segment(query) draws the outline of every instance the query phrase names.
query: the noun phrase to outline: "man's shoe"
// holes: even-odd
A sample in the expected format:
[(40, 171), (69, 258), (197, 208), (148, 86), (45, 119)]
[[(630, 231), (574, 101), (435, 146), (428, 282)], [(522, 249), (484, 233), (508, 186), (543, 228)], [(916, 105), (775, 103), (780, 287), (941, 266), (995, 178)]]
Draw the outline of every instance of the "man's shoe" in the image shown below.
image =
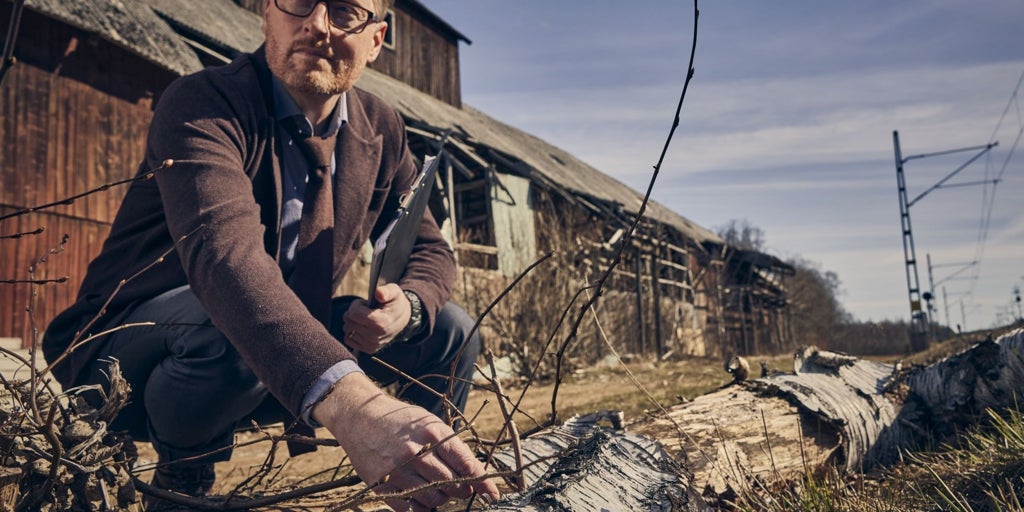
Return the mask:
[[(196, 497), (206, 496), (212, 489), (216, 477), (213, 463), (188, 464), (184, 463), (171, 463), (173, 464), (160, 465), (155, 471), (151, 484), (154, 487)], [(145, 496), (146, 511), (181, 510), (189, 509), (152, 496)]]

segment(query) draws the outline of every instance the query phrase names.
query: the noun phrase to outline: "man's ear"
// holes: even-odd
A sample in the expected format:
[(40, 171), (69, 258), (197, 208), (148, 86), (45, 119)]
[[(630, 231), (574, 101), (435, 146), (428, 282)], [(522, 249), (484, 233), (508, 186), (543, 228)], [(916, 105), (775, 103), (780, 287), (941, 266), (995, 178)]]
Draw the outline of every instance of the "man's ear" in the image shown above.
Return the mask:
[(262, 21), (261, 28), (265, 36), (266, 32), (267, 20), (268, 13), (271, 7), (273, 0), (265, 0), (264, 3), (263, 13), (261, 17)]
[(386, 22), (381, 21), (376, 24), (377, 25), (373, 33), (373, 48), (369, 56), (368, 62), (374, 62), (379, 55), (382, 49), (388, 27)]

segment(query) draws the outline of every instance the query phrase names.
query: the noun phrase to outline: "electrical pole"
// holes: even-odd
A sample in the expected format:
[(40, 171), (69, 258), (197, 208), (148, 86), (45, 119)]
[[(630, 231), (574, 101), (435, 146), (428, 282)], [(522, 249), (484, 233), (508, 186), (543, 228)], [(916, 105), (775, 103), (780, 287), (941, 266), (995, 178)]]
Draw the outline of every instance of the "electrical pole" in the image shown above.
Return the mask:
[(1021, 290), (1019, 286), (1014, 286), (1013, 291), (1015, 296), (1015, 300), (1017, 312), (1017, 321), (1020, 322), (1024, 321), (1024, 315), (1022, 315), (1022, 307)]
[(898, 188), (899, 204), (901, 222), (903, 249), (905, 257), (905, 269), (911, 315), (911, 325), (910, 340), (911, 350), (915, 352), (921, 351), (927, 348), (927, 344), (925, 319), (921, 311), (921, 303), (919, 279), (915, 252), (903, 165), (905, 161), (902, 157), (898, 132), (894, 130), (893, 135)]
[[(972, 267), (978, 264), (978, 260), (943, 264), (933, 264), (929, 252), (926, 257), (928, 271), (929, 287), (929, 291), (924, 293), (923, 296), (926, 302), (929, 316), (929, 324), (932, 327), (931, 332), (934, 338), (936, 334), (935, 324), (937, 323), (937, 307), (933, 302), (938, 300), (935, 291), (935, 287), (949, 281), (956, 279), (976, 279), (977, 276), (964, 278), (957, 276)], [(934, 270), (942, 267), (959, 267), (959, 268), (938, 281), (934, 281)], [(945, 304), (945, 321), (947, 326), (951, 326), (949, 317), (948, 304)], [(944, 304), (946, 301), (946, 290), (943, 285), (942, 290)]]
[(962, 323), (960, 324), (961, 328), (961, 332), (967, 330), (965, 307), (964, 302), (961, 300), (960, 302), (961, 316)]
[[(995, 142), (985, 145), (903, 157), (900, 146), (898, 131), (893, 131), (893, 137), (900, 213), (907, 285), (911, 314), (911, 323), (910, 342), (912, 351), (917, 352), (926, 349), (928, 344), (928, 314), (922, 311), (921, 304), (922, 299), (910, 215), (910, 207), (929, 193), (937, 188), (990, 183), (998, 180), (991, 180), (953, 185), (945, 185), (946, 182), (999, 143)], [(904, 163), (912, 159), (943, 155), (973, 150), (981, 150), (965, 163), (913, 199), (908, 201), (904, 169)]]
[(946, 325), (951, 328), (949, 312), (949, 308), (947, 295), (945, 286), (943, 286), (942, 289), (944, 309)]

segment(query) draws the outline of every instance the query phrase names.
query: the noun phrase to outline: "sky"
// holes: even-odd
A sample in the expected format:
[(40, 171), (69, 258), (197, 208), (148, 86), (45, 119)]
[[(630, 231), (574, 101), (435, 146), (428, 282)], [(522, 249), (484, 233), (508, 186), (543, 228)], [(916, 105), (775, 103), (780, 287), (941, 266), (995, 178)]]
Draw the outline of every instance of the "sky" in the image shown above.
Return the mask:
[[(981, 151), (975, 150), (905, 160), (904, 171), (908, 200), (925, 193), (909, 210), (922, 293), (935, 284), (936, 321), (968, 330), (1008, 323), (1019, 314), (1013, 288), (1024, 288), (1024, 85), (1024, 0), (935, 1), (708, 0), (701, 2), (693, 78), (682, 109), (680, 122), (652, 193), (657, 202), (714, 231), (736, 218), (764, 230), (767, 252), (785, 259), (800, 258), (840, 277), (842, 305), (859, 321), (908, 319), (910, 314), (894, 148), (896, 130), (904, 158), (999, 143), (945, 182), (950, 186), (927, 191)], [(683, 85), (693, 37), (694, 3), (680, 0), (511, 0), (420, 0), (472, 42), (460, 47), (463, 102), (497, 119), (542, 138), (643, 193), (669, 131)]]

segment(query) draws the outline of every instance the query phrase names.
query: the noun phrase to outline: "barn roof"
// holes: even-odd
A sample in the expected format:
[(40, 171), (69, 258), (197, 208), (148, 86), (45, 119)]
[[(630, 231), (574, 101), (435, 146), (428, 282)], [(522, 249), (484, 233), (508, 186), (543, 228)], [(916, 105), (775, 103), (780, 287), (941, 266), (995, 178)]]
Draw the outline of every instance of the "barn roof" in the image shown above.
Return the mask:
[[(467, 105), (460, 109), (438, 100), (404, 83), (369, 69), (360, 79), (359, 86), (380, 96), (396, 108), (407, 118), (460, 135), (472, 143), (489, 147), (526, 164), (525, 173), (530, 177), (567, 190), (589, 202), (602, 202), (614, 205), (628, 215), (636, 215), (644, 196), (616, 179), (599, 171), (571, 154), (535, 136), (501, 122)], [(654, 201), (649, 201), (646, 217), (671, 226), (696, 242), (723, 242), (717, 235)]]
[(241, 52), (253, 51), (262, 44), (261, 17), (253, 12), (239, 7), (231, 1), (217, 0), (145, 0), (155, 12), (167, 21), (179, 34), (193, 42), (206, 45), (230, 58)]
[(186, 74), (199, 69), (203, 66), (195, 53), (151, 9), (128, 0), (109, 0), (100, 2), (85, 0), (26, 0), (25, 7), (87, 32), (96, 34), (111, 43), (154, 63), (174, 73)]
[[(184, 75), (202, 68), (202, 64), (189, 44), (208, 45), (228, 56), (255, 49), (262, 41), (259, 16), (238, 6), (230, 0), (146, 0), (128, 7), (126, 0), (93, 1), (89, 0), (28, 0), (26, 6), (71, 25), (96, 34), (173, 72)], [(515, 163), (522, 174), (568, 192), (578, 199), (613, 214), (631, 216), (638, 212), (643, 196), (623, 183), (585, 163), (571, 154), (523, 131), (503, 123), (471, 107), (456, 108), (408, 85), (368, 68), (359, 82), (359, 86), (380, 96), (396, 108), (409, 120), (440, 130), (452, 130), (456, 137), (476, 146), (494, 150)], [(723, 243), (717, 235), (652, 200), (646, 212), (647, 218), (671, 226), (696, 242)]]

